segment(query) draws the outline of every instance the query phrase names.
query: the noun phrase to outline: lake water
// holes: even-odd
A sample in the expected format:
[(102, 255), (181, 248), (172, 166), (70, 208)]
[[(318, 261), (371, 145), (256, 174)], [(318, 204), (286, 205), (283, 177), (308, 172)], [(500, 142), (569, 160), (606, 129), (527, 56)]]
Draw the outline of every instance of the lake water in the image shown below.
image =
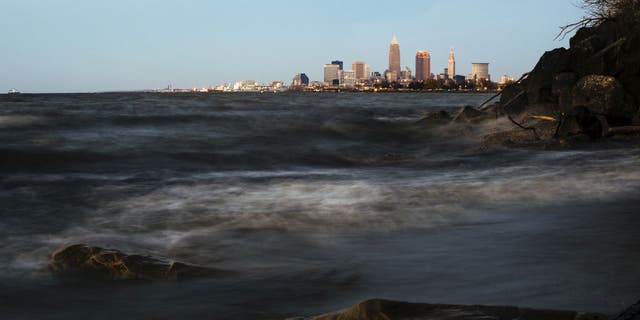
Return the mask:
[[(437, 303), (512, 305), (615, 313), (640, 298), (640, 146), (560, 151), (508, 150), (480, 151), (477, 135), (486, 128), (464, 127), (453, 128), (414, 124), (429, 111), (481, 104), (488, 95), (464, 94), (129, 94), (30, 95), (0, 96), (0, 317), (13, 319), (104, 318), (148, 318), (283, 319), (290, 316), (316, 314), (338, 309), (371, 297)], [(235, 272), (217, 277), (192, 281), (124, 283), (63, 283), (47, 271), (47, 259), (54, 249), (76, 242), (187, 262)]]

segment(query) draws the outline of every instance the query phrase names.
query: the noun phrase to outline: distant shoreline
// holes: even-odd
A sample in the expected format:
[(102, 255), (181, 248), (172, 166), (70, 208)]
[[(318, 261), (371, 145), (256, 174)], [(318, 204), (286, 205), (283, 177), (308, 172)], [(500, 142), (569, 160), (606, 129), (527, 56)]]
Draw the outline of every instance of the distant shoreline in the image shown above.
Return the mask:
[(373, 94), (461, 94), (494, 94), (500, 92), (499, 90), (476, 91), (466, 90), (457, 90), (453, 91), (443, 90), (426, 91), (412, 90), (394, 90), (372, 91), (342, 90), (308, 91), (299, 91), (293, 90), (272, 92), (274, 91), (235, 91), (224, 91), (201, 92), (186, 91), (166, 92), (151, 90), (143, 90), (139, 91), (112, 91), (90, 92), (39, 92), (33, 93), (25, 92), (18, 94), (12, 94), (2, 93), (0, 96), (13, 97), (36, 95), (73, 95), (118, 94), (154, 94), (177, 95), (205, 95), (260, 94), (337, 94), (350, 93)]

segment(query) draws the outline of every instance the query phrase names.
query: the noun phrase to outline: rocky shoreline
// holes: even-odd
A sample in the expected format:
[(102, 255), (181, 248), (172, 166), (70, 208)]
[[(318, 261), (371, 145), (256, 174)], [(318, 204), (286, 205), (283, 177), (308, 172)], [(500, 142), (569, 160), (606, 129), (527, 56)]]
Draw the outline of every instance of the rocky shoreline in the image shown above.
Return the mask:
[(508, 118), (510, 126), (494, 127), (495, 132), (482, 136), (484, 146), (524, 146), (565, 148), (588, 141), (609, 141), (616, 136), (630, 136), (634, 138), (617, 139), (638, 143), (640, 132), (640, 23), (635, 19), (606, 19), (595, 26), (581, 28), (570, 41), (570, 49), (560, 48), (545, 53), (531, 72), (525, 75), (517, 82), (505, 88), (498, 103), (480, 108), (469, 106), (463, 108), (454, 115), (444, 114), (440, 112), (429, 114), (419, 123), (424, 124), (440, 124), (444, 122), (472, 124), (484, 123), (499, 118)]
[[(556, 310), (543, 310), (505, 306), (479, 306), (415, 303), (375, 299), (365, 301), (343, 310), (318, 316), (291, 318), (287, 320), (417, 320), (421, 319), (428, 320), (508, 320), (514, 319), (523, 320), (606, 320), (607, 318), (604, 314)], [(636, 319), (632, 318), (614, 318), (619, 320)]]

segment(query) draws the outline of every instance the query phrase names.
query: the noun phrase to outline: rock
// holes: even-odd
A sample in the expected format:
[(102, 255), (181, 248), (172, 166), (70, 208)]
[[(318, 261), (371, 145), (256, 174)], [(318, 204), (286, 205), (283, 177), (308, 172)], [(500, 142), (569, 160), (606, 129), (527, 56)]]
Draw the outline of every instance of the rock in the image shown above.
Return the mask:
[(606, 21), (597, 26), (588, 28), (583, 28), (577, 31), (575, 36), (570, 40), (570, 68), (575, 71), (581, 76), (585, 76), (590, 74), (611, 75), (615, 74), (616, 61), (619, 51), (619, 47), (613, 46), (621, 37), (620, 28), (614, 21)]
[(545, 53), (531, 72), (528, 78), (523, 82), (526, 92), (528, 104), (536, 104), (553, 102), (557, 101), (555, 97), (552, 93), (552, 88), (554, 77), (558, 74), (567, 71), (569, 64), (569, 54), (567, 50), (563, 48), (559, 48)]
[(618, 54), (616, 64), (617, 77), (630, 94), (634, 97), (634, 101), (636, 105), (640, 105), (640, 26), (635, 26), (628, 34), (625, 42), (622, 46), (621, 52)]
[(507, 111), (511, 114), (518, 114), (522, 112), (527, 107), (528, 103), (526, 92), (524, 85), (520, 84), (515, 84), (506, 87), (502, 92), (500, 102), (499, 102), (503, 111)]
[(471, 106), (465, 106), (457, 113), (452, 122), (461, 123), (476, 123), (491, 119), (495, 119), (495, 116), (491, 116), (491, 114), (482, 111), (475, 108)]
[(400, 320), (421, 319), (444, 320), (510, 320), (514, 319), (527, 320), (607, 320), (606, 316), (594, 313), (581, 313), (573, 311), (541, 310), (526, 308), (495, 306), (472, 306), (400, 302), (385, 300), (367, 300), (350, 308), (333, 313), (307, 318), (314, 320)]
[(493, 104), (488, 106), (483, 109), (482, 111), (487, 114), (494, 118), (497, 118), (505, 115), (504, 109), (500, 103), (495, 103)]
[[(485, 148), (489, 148), (491, 146), (507, 146), (522, 145), (541, 144), (541, 146), (547, 143), (549, 139), (553, 138), (556, 131), (557, 124), (553, 122), (543, 121), (530, 121), (524, 124), (528, 127), (533, 127), (537, 130), (534, 134), (533, 130), (527, 130), (519, 128), (518, 127), (508, 130), (501, 131), (489, 134), (482, 137), (482, 141)], [(535, 133), (537, 133), (537, 138)]]
[(221, 271), (213, 269), (185, 264), (185, 263), (165, 261), (147, 256), (135, 255), (128, 255), (116, 250), (76, 244), (61, 249), (53, 253), (49, 261), (49, 269), (55, 274), (62, 276), (69, 276), (86, 277), (111, 280), (126, 280), (133, 279), (156, 280), (177, 280), (210, 276)]
[(585, 134), (592, 140), (596, 140), (608, 135), (609, 127), (607, 120), (604, 116), (593, 114), (592, 111), (584, 106), (579, 106), (572, 109), (564, 118), (558, 130), (558, 136), (561, 138), (565, 138), (579, 134)]
[(444, 110), (434, 112), (430, 113), (425, 117), (415, 123), (418, 124), (423, 125), (434, 124), (443, 124), (448, 123), (450, 122), (452, 118), (450, 114), (446, 111)]
[(552, 94), (558, 98), (558, 112), (567, 112), (571, 109), (572, 105), (572, 91), (575, 85), (578, 80), (577, 74), (573, 72), (563, 72), (565, 73), (560, 73), (554, 76), (552, 84)]
[(584, 106), (594, 113), (606, 116), (611, 123), (622, 124), (630, 124), (637, 111), (632, 99), (626, 92), (619, 81), (615, 78), (610, 76), (594, 75), (590, 75), (582, 78), (577, 82), (572, 91), (572, 106)]
[(618, 315), (612, 318), (612, 320), (640, 320), (640, 301), (639, 301), (622, 312)]

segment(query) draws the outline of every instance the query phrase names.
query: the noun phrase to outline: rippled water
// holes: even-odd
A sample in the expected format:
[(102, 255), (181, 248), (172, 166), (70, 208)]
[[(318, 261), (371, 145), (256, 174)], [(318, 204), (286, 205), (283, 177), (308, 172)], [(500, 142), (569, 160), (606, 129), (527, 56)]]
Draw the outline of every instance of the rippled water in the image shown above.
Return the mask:
[[(515, 304), (520, 306), (575, 309), (613, 313), (640, 298), (640, 235), (637, 214), (640, 210), (640, 147), (554, 151), (503, 150), (479, 152), (476, 136), (486, 127), (440, 127), (414, 124), (428, 111), (481, 103), (488, 96), (465, 94), (249, 94), (243, 95), (87, 94), (0, 96), (0, 269), (0, 313), (11, 318), (125, 317), (246, 319), (251, 318), (277, 319), (334, 310), (371, 297), (447, 303)], [(46, 269), (47, 256), (60, 245), (82, 243), (148, 254), (237, 272), (216, 278), (187, 282), (123, 284), (58, 282)]]

